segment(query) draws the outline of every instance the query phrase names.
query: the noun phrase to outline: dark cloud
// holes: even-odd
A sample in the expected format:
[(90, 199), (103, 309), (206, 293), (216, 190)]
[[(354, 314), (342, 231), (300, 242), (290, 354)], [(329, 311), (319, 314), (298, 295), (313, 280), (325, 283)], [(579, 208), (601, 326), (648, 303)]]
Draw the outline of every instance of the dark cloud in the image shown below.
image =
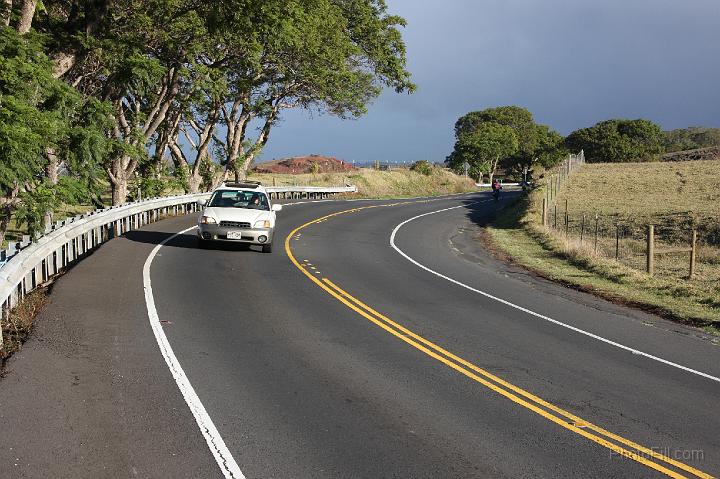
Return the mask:
[(613, 117), (648, 118), (667, 128), (701, 125), (720, 127), (720, 57), (716, 54), (720, 41), (720, 3), (716, 0), (603, 0), (455, 0), (441, 1), (387, 0), (392, 12), (403, 15), (409, 22), (404, 34), (408, 49), (409, 67), (419, 88), (414, 96), (385, 92), (370, 108), (369, 114), (357, 121), (343, 121), (324, 116), (311, 119), (306, 113), (290, 112), (273, 134), (264, 154), (264, 159), (310, 153), (330, 154), (350, 160), (443, 160), (452, 147), (452, 126), (457, 117), (468, 111), (506, 104), (526, 106), (541, 121), (564, 133)]

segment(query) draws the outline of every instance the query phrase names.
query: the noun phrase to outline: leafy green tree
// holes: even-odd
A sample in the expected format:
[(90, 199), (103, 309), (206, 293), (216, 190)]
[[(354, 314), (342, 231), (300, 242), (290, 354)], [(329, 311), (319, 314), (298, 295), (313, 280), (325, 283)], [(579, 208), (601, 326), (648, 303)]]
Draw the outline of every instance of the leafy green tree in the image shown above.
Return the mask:
[[(90, 198), (96, 191), (98, 178), (101, 174), (100, 162), (111, 147), (106, 140), (105, 129), (109, 126), (108, 105), (93, 99), (86, 99), (70, 86), (54, 77), (52, 61), (44, 54), (43, 37), (32, 32), (21, 35), (12, 28), (0, 27), (0, 242), (4, 239), (9, 220), (14, 213), (21, 212), (20, 220), (28, 225), (32, 232), (37, 232), (48, 219), (47, 215), (63, 201), (77, 201)], [(58, 171), (61, 166), (63, 171), (61, 176)]]
[(493, 122), (482, 122), (470, 132), (461, 134), (455, 144), (455, 148), (449, 159), (449, 166), (458, 172), (463, 171), (466, 162), (470, 169), (476, 173), (478, 181), (482, 183), (482, 175), (489, 174), (491, 183), (500, 160), (516, 153), (518, 149), (518, 140), (515, 131), (509, 126)]
[(501, 161), (505, 168), (519, 172), (530, 169), (534, 164), (539, 163), (546, 167), (554, 166), (564, 154), (563, 143), (563, 136), (546, 126), (536, 123), (531, 112), (524, 108), (516, 106), (502, 106), (479, 111), (471, 112), (458, 119), (455, 125), (455, 134), (457, 139), (464, 135), (474, 132), (483, 124), (489, 122), (507, 126), (514, 130), (518, 143), (517, 149), (513, 154), (501, 159)]
[[(360, 116), (366, 112), (366, 105), (379, 95), (383, 86), (389, 86), (398, 92), (415, 90), (405, 66), (405, 48), (398, 27), (405, 24), (403, 18), (388, 15), (384, 0), (268, 0), (256, 2), (220, 2), (213, 4), (229, 33), (225, 35), (224, 50), (228, 58), (230, 96), (222, 109), (222, 122), (227, 134), (218, 141), (223, 148), (226, 176), (242, 177), (267, 142), (271, 131), (284, 109), (303, 108), (336, 115), (342, 118)], [(249, 125), (257, 125), (256, 134), (251, 137), (248, 133)], [(253, 35), (239, 36), (236, 31), (255, 31)]]
[(634, 120), (618, 119), (613, 119), (597, 123), (591, 127), (578, 130), (571, 133), (566, 139), (566, 146), (571, 150), (575, 151), (584, 150), (586, 161), (591, 162), (626, 162), (649, 161), (657, 160), (664, 151), (663, 142), (663, 133), (659, 126), (647, 120), (641, 119)]
[[(344, 117), (359, 116), (386, 85), (399, 92), (415, 90), (405, 66), (405, 48), (398, 28), (405, 24), (402, 18), (388, 14), (384, 0), (226, 0), (218, 3), (195, 0), (17, 0), (5, 2), (0, 10), (1, 21), (19, 33), (44, 34), (42, 50), (50, 68), (50, 77), (60, 79), (80, 93), (80, 104), (92, 97), (112, 105), (112, 123), (100, 122), (96, 129), (105, 131), (103, 167), (111, 186), (114, 205), (126, 201), (130, 182), (139, 174), (147, 190), (159, 190), (168, 153), (175, 163), (175, 172), (190, 192), (208, 183), (206, 176), (213, 161), (224, 163), (226, 175), (241, 176), (264, 147), (283, 110), (290, 108), (303, 108)], [(42, 175), (57, 185), (57, 169), (66, 160), (58, 158), (58, 147), (47, 145)]]

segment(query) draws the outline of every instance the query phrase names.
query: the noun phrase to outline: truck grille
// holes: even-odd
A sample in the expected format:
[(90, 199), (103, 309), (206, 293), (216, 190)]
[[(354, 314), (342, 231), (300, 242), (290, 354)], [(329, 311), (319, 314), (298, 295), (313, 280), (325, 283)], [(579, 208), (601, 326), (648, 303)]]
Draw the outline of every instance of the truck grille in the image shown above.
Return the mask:
[(225, 221), (221, 221), (220, 224), (221, 227), (245, 228), (250, 228), (251, 226), (249, 222), (245, 222)]

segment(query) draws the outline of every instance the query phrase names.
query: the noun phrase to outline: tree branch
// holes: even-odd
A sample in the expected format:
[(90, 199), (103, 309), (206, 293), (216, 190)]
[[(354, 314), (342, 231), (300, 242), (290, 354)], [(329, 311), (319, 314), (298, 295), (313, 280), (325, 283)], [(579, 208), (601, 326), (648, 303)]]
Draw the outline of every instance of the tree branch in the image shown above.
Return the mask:
[(190, 144), (193, 148), (193, 149), (197, 149), (197, 145), (185, 128), (181, 128), (182, 131), (185, 137)]

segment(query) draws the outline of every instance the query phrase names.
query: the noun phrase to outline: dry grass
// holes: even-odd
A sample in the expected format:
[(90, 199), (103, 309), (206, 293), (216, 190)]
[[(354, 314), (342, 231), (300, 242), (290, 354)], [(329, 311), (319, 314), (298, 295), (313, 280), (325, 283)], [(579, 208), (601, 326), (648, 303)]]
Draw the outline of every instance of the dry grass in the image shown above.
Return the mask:
[(427, 176), (405, 169), (395, 169), (388, 171), (379, 171), (371, 169), (364, 168), (348, 173), (328, 173), (291, 175), (285, 174), (252, 174), (247, 178), (260, 181), (267, 186), (287, 186), (291, 185), (314, 186), (326, 186), (357, 185), (358, 193), (352, 197), (373, 198), (380, 198), (422, 196), (432, 196), (467, 192), (477, 190), (472, 181), (441, 168), (435, 168), (431, 175)]
[(717, 223), (720, 216), (720, 160), (702, 161), (643, 163), (587, 164), (573, 174), (571, 181), (564, 186), (558, 197), (558, 204), (563, 205), (568, 199), (571, 212), (595, 214), (605, 217), (631, 221), (645, 224), (658, 221), (686, 228), (690, 224)]
[[(540, 188), (500, 219), (488, 232), (494, 243), (518, 262), (548, 277), (612, 299), (643, 307), (672, 318), (700, 325), (720, 325), (720, 252), (711, 234), (699, 248), (696, 278), (688, 281), (688, 253), (656, 256), (656, 277), (644, 273), (644, 238), (632, 234), (622, 239), (620, 261), (614, 261), (615, 238), (600, 236), (597, 255), (591, 240), (579, 244), (579, 229), (571, 230), (567, 237), (563, 231), (553, 231), (541, 225), (541, 207), (545, 188)], [(558, 201), (564, 211), (564, 200), (568, 199), (570, 211), (576, 220), (583, 212), (593, 217), (596, 212), (610, 224), (633, 221), (637, 225), (660, 222), (664, 231), (657, 249), (675, 245), (689, 234), (688, 217), (704, 226), (704, 233), (716, 231), (720, 209), (720, 161), (696, 161), (683, 163), (607, 164), (589, 164), (574, 173), (559, 195)]]
[(6, 359), (19, 350), (29, 335), (37, 316), (44, 306), (47, 299), (47, 288), (38, 288), (26, 296), (20, 304), (11, 310), (6, 317), (0, 319), (0, 326), (2, 327), (3, 339), (2, 347), (0, 347), (0, 366), (4, 365)]

